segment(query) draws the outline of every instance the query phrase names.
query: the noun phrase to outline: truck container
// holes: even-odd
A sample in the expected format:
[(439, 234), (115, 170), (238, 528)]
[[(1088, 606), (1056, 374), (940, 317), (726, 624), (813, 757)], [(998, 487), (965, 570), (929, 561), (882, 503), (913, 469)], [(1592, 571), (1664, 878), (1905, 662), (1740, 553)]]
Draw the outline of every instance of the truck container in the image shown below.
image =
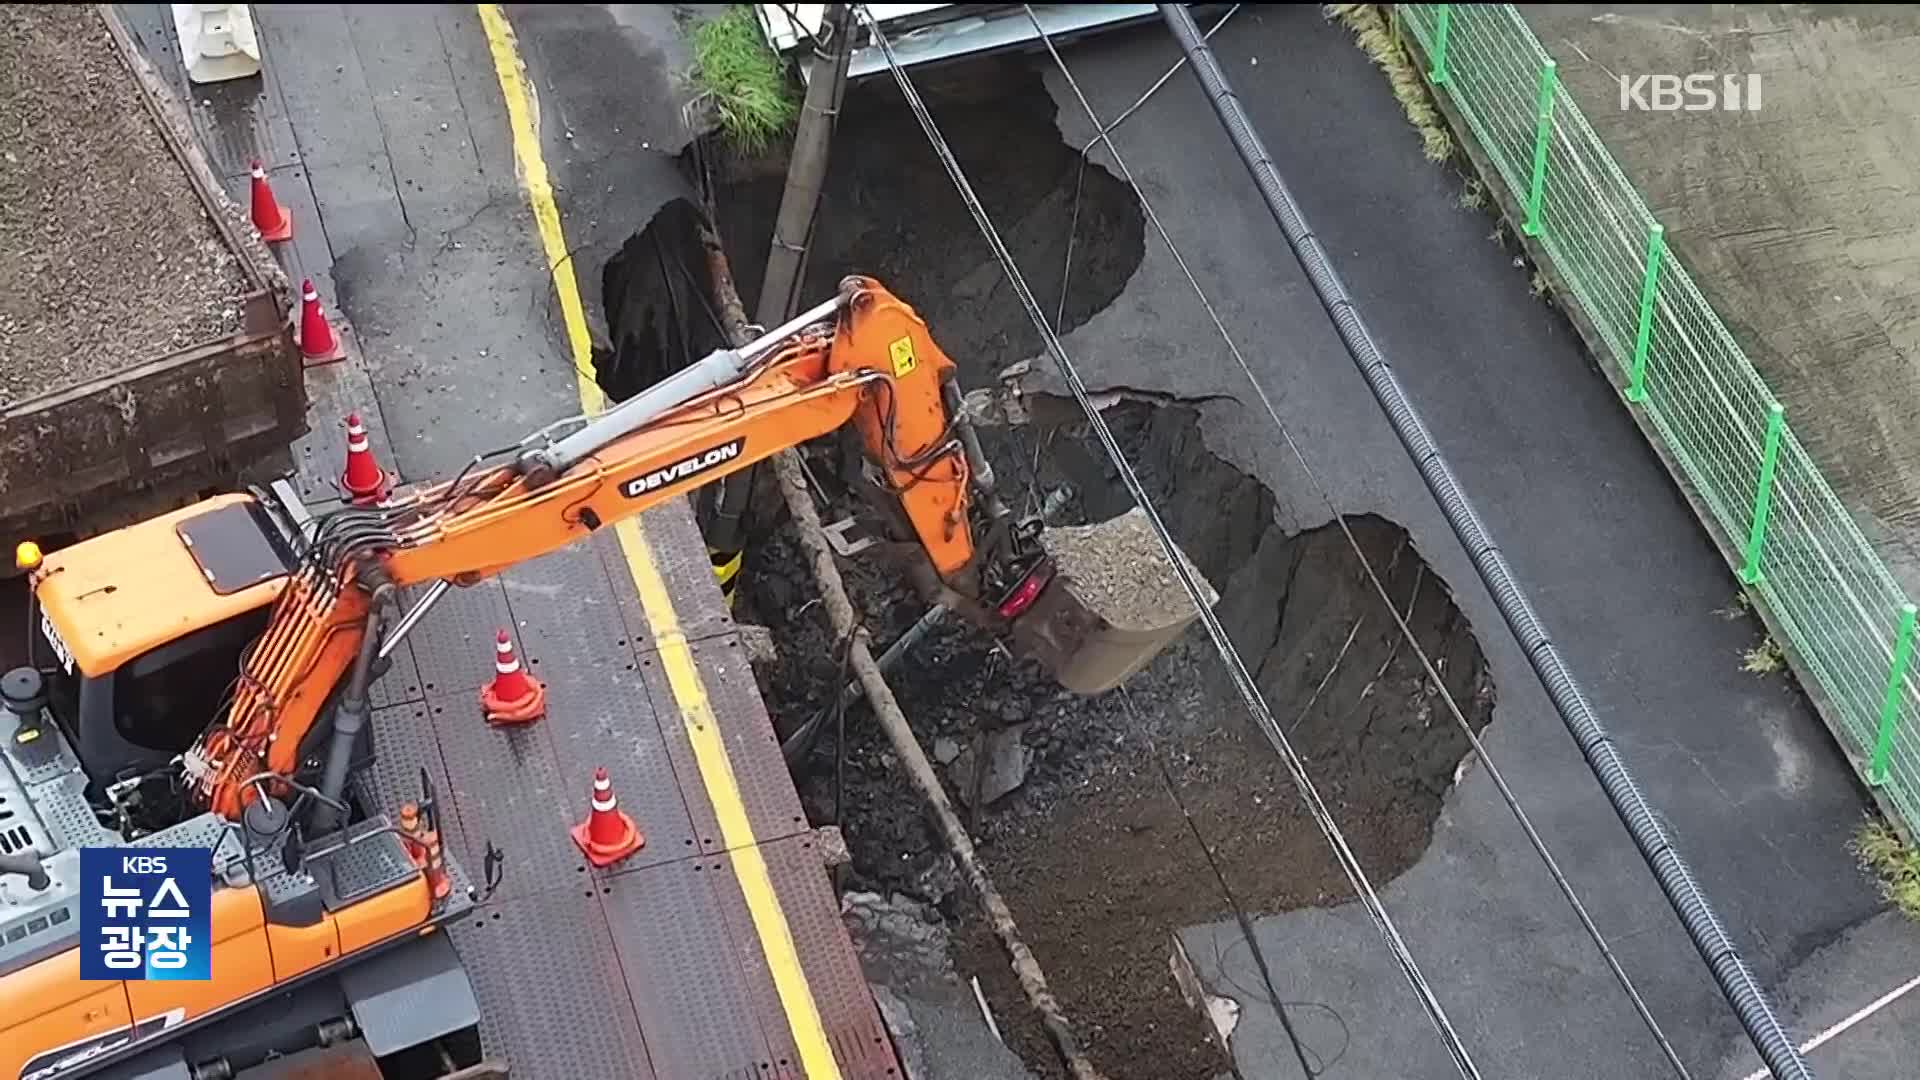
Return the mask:
[(81, 537), (193, 501), (206, 492), (264, 480), (291, 468), (289, 446), (308, 430), (302, 363), (293, 334), (288, 280), (242, 210), (226, 197), (192, 137), (184, 108), (147, 64), (108, 5), (4, 5), (0, 18), (0, 114), (10, 118), (0, 160), (0, 541)]

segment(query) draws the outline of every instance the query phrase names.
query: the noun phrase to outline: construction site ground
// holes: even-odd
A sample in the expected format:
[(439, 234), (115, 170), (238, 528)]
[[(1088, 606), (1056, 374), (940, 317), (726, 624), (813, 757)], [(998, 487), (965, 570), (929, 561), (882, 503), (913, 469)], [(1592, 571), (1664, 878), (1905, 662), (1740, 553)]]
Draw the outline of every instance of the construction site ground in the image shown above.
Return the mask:
[[(456, 807), (456, 847), (477, 871), (488, 840), (506, 853), (502, 883), (455, 938), (474, 971), (494, 1039), (524, 1076), (767, 1075), (794, 1062), (805, 1014), (774, 980), (742, 875), (764, 864), (813, 996), (849, 1075), (879, 1029), (805, 820), (843, 820), (863, 898), (849, 906), (875, 982), (912, 990), (898, 953), (940, 951), (980, 978), (1009, 1041), (1043, 1075), (1051, 1060), (863, 712), (849, 713), (841, 811), (829, 753), (793, 793), (771, 737), (825, 702), (842, 673), (788, 539), (777, 533), (751, 549), (739, 616), (769, 625), (780, 661), (751, 674), (684, 509), (651, 512), (642, 529), (726, 740), (754, 844), (719, 844), (699, 746), (667, 679), (658, 600), (634, 588), (629, 546), (608, 537), (442, 603), (382, 690), (383, 784), (410, 792), (420, 757)], [(1824, 729), (1784, 679), (1739, 670), (1759, 628), (1730, 608), (1736, 585), (1570, 330), (1535, 300), (1484, 215), (1459, 207), (1459, 179), (1427, 164), (1379, 74), (1315, 9), (1244, 6), (1214, 45), (1377, 336), (1741, 945), (1804, 1038), (1868, 1004), (1920, 967), (1920, 936), (1888, 912), (1845, 848), (1866, 804)], [(1332, 522), (1105, 154), (1081, 177), (1075, 152), (1095, 130), (1043, 53), (927, 77), (941, 123), (1048, 310), (1054, 309), (1080, 191), (1065, 339), (1180, 541), (1226, 597), (1220, 612), (1470, 1048), (1490, 1076), (1660, 1076), (1658, 1053), (1364, 585)], [(956, 629), (933, 636), (893, 679), (907, 712), (948, 771), (985, 727), (1030, 759), (1024, 785), (977, 816), (982, 853), (1103, 1071), (1140, 1080), (1300, 1077), (1273, 1002), (1283, 1004), (1317, 1076), (1442, 1078), (1453, 1070), (1201, 638), (1191, 635), (1120, 692), (1088, 700), (1060, 696)], [(264, 103), (194, 90), (211, 153), (235, 188), (261, 138), (296, 218), (298, 261), (346, 316), (352, 361), (314, 372), (316, 434), (302, 450), (303, 486), (323, 498), (344, 451), (337, 417), (361, 407), (387, 462), (410, 480), (445, 475), (580, 405), (567, 327), (528, 204), (487, 30), (473, 8), (260, 7), (270, 91)], [(1115, 138), (1308, 458), (1517, 793), (1696, 1075), (1741, 1079), (1758, 1063), (1338, 341), (1196, 86), (1181, 74), (1144, 105)], [(681, 45), (671, 7), (511, 7), (573, 270), (594, 332), (601, 266), (685, 184)], [(919, 308), (972, 387), (1037, 354), (1038, 340), (906, 113), (849, 98), (810, 264), (810, 296), (845, 272), (873, 272)], [(990, 451), (1020, 498), (1073, 485), (1061, 521), (1094, 520), (1128, 508), (1082, 425), (1055, 409), (987, 428)], [(1160, 27), (1097, 36), (1064, 52), (1104, 120), (1131, 104), (1178, 54)], [(510, 623), (551, 694), (549, 720), (516, 735), (487, 731), (472, 708), (494, 622)], [(649, 845), (624, 874), (579, 870), (562, 831), (583, 811), (587, 774), (604, 756)], [(1891, 1078), (1916, 1049), (1910, 997), (1815, 1051), (1822, 1074)], [(756, 283), (776, 186), (746, 170), (726, 183), (719, 210), (742, 285)], [(878, 641), (919, 615), (893, 584), (849, 567)], [(1174, 986), (1177, 955), (1208, 994), (1232, 1060)], [(127, 6), (149, 50), (168, 71), (164, 7)], [(1003, 1076), (933, 1060), (927, 1076)], [(1026, 389), (1061, 391), (1042, 359)]]
[[(898, 1068), (839, 915), (822, 844), (806, 823), (687, 507), (678, 503), (647, 513), (637, 529), (613, 531), (450, 595), (419, 625), (375, 689), (376, 791), (393, 802), (418, 794), (422, 769), (442, 796), (451, 848), (479, 880), (494, 849), (503, 857), (477, 912), (450, 931), (480, 996), (485, 1046), (524, 1079), (822, 1076), (897, 1077)], [(540, 149), (559, 158), (553, 176), (566, 201), (566, 236), (580, 262), (680, 189), (666, 162), (681, 125), (668, 75), (678, 40), (665, 8), (530, 8), (513, 12), (518, 44), (468, 7), (257, 6), (265, 79), (196, 88), (185, 83), (165, 5), (120, 8), (148, 56), (185, 97), (216, 169), (244, 201), (248, 159), (261, 156), (297, 224), (289, 271), (312, 277), (346, 323), (347, 361), (309, 371), (314, 434), (297, 449), (303, 495), (319, 505), (333, 495), (344, 452), (343, 417), (357, 410), (384, 465), (406, 481), (453, 477), (473, 458), (581, 409), (582, 394), (541, 236), (535, 230), (497, 64), (522, 51), (540, 86)], [(484, 724), (475, 695), (491, 676), (492, 635), (509, 626), (526, 665), (548, 685), (548, 716), (533, 726), (499, 731)], [(567, 834), (585, 814), (594, 769), (602, 765), (647, 844), (609, 870), (589, 869)], [(563, 91), (549, 94), (551, 72), (567, 75)]]

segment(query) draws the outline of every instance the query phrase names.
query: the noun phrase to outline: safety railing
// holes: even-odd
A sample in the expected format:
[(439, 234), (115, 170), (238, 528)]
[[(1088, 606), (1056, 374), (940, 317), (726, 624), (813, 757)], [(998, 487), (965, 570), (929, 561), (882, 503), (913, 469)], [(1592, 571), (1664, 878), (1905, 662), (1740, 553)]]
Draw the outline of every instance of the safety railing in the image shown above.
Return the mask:
[(1523, 232), (1544, 254), (1616, 369), (1626, 398), (1645, 417), (1723, 538), (1739, 578), (1787, 639), (1803, 675), (1815, 682), (1827, 717), (1866, 775), (1912, 830), (1920, 831), (1920, 696), (1909, 673), (1917, 612), (1796, 437), (1784, 410), (1667, 244), (1661, 227), (1559, 81), (1555, 62), (1512, 5), (1394, 5), (1397, 26), (1417, 45), (1429, 81), (1463, 121), (1518, 208)]

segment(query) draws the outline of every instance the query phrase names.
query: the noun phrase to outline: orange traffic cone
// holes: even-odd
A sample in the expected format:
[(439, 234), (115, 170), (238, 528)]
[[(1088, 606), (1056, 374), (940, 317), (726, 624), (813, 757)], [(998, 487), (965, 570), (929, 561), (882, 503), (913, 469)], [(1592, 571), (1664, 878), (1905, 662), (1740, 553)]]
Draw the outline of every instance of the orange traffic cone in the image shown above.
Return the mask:
[(316, 366), (341, 360), (345, 355), (324, 313), (315, 287), (309, 278), (302, 281), (302, 297), (300, 339), (300, 348), (308, 366)]
[(527, 724), (544, 716), (545, 688), (543, 684), (523, 671), (515, 653), (509, 631), (500, 628), (496, 642), (496, 675), (489, 685), (481, 690), (480, 700), (488, 722), (495, 725)]
[(626, 857), (644, 846), (644, 839), (631, 817), (618, 809), (607, 770), (601, 766), (595, 773), (590, 816), (586, 821), (573, 827), (569, 832), (590, 862), (597, 867), (605, 867)]
[(341, 479), (341, 486), (348, 494), (352, 502), (363, 505), (379, 502), (385, 496), (388, 485), (388, 475), (377, 463), (371, 451), (366, 429), (356, 412), (347, 418), (347, 450), (345, 470)]
[(264, 240), (270, 242), (282, 242), (292, 239), (293, 225), (291, 217), (273, 195), (266, 172), (258, 159), (251, 162), (251, 221)]

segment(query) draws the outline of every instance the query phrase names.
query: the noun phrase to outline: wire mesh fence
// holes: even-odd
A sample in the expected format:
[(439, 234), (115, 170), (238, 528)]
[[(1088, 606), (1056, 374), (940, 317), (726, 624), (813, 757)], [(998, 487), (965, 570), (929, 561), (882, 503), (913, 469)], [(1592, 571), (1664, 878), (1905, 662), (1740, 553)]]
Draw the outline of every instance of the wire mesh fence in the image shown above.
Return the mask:
[(1513, 5), (1400, 5), (1393, 8), (1399, 28), (1415, 42), (1434, 92), (1450, 103), (1524, 215), (1523, 230), (1544, 253), (1613, 365), (1629, 402), (1643, 414), (1732, 552), (1736, 572), (1784, 635), (1824, 704), (1829, 723), (1912, 832), (1920, 831), (1920, 695), (1908, 671), (1915, 629), (1914, 608), (1794, 434), (1782, 407), (1682, 265), (1666, 248), (1662, 229), (1558, 79), (1557, 66)]

